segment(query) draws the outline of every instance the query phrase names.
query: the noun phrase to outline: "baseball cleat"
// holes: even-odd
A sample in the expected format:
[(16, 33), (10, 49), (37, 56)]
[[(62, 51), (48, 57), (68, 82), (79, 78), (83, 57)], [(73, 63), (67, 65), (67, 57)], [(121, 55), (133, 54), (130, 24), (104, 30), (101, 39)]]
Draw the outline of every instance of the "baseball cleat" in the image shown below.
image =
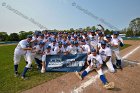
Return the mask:
[(41, 70), (41, 73), (45, 73), (45, 69), (43, 67)]
[(104, 88), (105, 88), (109, 90), (114, 88), (115, 84), (114, 86), (114, 82), (111, 82), (106, 84), (105, 83)]
[(83, 80), (83, 79), (80, 74), (79, 72), (78, 74), (77, 70), (75, 73), (77, 77), (81, 80)]
[(21, 76), (21, 79), (25, 80), (29, 79), (27, 77), (23, 76)]
[(15, 72), (14, 77), (18, 77), (19, 75), (20, 74), (16, 73)]

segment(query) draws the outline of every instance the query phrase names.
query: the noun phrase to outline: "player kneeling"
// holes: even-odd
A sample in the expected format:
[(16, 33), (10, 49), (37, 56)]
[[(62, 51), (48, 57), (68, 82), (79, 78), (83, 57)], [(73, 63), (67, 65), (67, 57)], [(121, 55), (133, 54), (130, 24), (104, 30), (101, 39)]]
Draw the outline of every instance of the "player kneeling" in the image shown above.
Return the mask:
[(45, 73), (46, 71), (46, 55), (52, 55), (57, 54), (55, 52), (51, 50), (51, 46), (47, 46), (44, 52), (44, 55), (42, 57), (42, 66), (41, 73)]
[(76, 71), (76, 75), (77, 75), (79, 79), (83, 80), (83, 79), (90, 71), (95, 70), (96, 70), (99, 75), (100, 75), (100, 79), (104, 85), (105, 88), (108, 89), (113, 89), (114, 87), (114, 82), (110, 82), (110, 84), (105, 77), (105, 75), (103, 73), (102, 68), (101, 68), (103, 63), (100, 55), (98, 55), (96, 50), (94, 48), (93, 50), (92, 48), (91, 53), (92, 54), (88, 55), (87, 61), (88, 67), (81, 73), (83, 74), (81, 74), (77, 72)]

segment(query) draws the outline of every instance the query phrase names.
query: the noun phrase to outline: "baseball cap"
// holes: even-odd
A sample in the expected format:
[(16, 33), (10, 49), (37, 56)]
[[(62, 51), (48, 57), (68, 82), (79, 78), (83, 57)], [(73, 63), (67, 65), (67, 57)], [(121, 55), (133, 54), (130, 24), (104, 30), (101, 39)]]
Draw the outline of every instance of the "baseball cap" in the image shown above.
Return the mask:
[(32, 35), (27, 35), (27, 38), (32, 38)]
[(108, 34), (107, 33), (106, 38), (111, 38), (111, 36), (112, 35)]
[(99, 43), (101, 43), (101, 45), (106, 45), (106, 41), (103, 40)]
[(74, 44), (78, 44), (78, 41), (75, 41)]
[(96, 52), (96, 49), (92, 48), (91, 51), (92, 52)]
[(119, 31), (114, 31), (113, 33), (114, 35), (118, 35), (119, 33)]
[(44, 45), (45, 43), (46, 42), (41, 42), (43, 41), (39, 42), (39, 45)]
[(57, 43), (60, 45), (62, 45), (62, 42), (60, 41)]
[(48, 46), (45, 47), (48, 49), (50, 49), (52, 47), (48, 45)]

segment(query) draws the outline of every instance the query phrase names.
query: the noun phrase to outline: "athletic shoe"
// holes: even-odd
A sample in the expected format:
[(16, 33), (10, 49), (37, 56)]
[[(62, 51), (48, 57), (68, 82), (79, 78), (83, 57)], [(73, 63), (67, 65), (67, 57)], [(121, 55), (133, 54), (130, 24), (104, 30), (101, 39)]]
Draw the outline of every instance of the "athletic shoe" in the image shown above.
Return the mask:
[(27, 77), (23, 76), (21, 76), (21, 79), (25, 80), (29, 79)]
[(82, 79), (81, 74), (76, 71), (75, 73), (77, 77), (81, 80), (83, 80), (83, 77)]
[(104, 87), (109, 90), (114, 88), (114, 82), (112, 82), (105, 84)]
[(41, 73), (45, 73), (45, 68), (42, 68), (41, 71)]
[(18, 77), (19, 75), (20, 74), (16, 73), (15, 72), (14, 77)]

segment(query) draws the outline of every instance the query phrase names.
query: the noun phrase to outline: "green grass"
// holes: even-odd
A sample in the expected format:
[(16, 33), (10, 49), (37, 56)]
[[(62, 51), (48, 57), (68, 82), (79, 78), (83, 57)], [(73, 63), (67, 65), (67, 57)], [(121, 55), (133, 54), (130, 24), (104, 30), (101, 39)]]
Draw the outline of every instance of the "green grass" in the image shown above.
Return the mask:
[[(20, 78), (15, 78), (14, 75), (13, 57), (14, 48), (16, 47), (15, 45), (11, 45), (9, 46), (0, 46), (0, 93), (13, 93), (20, 92), (24, 90), (28, 89), (43, 83), (56, 78), (65, 74), (66, 73), (54, 72), (48, 72), (44, 74), (42, 74), (38, 71), (36, 70), (38, 69), (33, 69), (33, 71), (31, 71), (27, 72), (27, 76), (31, 76), (29, 78), (29, 80), (23, 80), (19, 77)], [(24, 60), (23, 59), (22, 57), (21, 63), (19, 65), (19, 72), (20, 74), (23, 70), (25, 65), (26, 65)], [(130, 46), (126, 44), (125, 46), (120, 49), (123, 49)], [(34, 63), (33, 66), (35, 66)]]
[(122, 50), (132, 45), (128, 44), (125, 44), (124, 46), (119, 49)]
[[(27, 76), (31, 76), (29, 78), (29, 80), (22, 80), (19, 76), (19, 78), (14, 77), (14, 71), (13, 60), (13, 56), (14, 48), (17, 46), (13, 45), (10, 45), (12, 46), (0, 46), (0, 93), (13, 93), (20, 92), (22, 91), (33, 87), (48, 81), (65, 74), (66, 73), (54, 72), (48, 72), (44, 74), (41, 74), (38, 70), (34, 68), (33, 71), (31, 71), (27, 72)], [(23, 70), (25, 65), (26, 65), (22, 57), (21, 63), (19, 65), (19, 73), (22, 73)]]

